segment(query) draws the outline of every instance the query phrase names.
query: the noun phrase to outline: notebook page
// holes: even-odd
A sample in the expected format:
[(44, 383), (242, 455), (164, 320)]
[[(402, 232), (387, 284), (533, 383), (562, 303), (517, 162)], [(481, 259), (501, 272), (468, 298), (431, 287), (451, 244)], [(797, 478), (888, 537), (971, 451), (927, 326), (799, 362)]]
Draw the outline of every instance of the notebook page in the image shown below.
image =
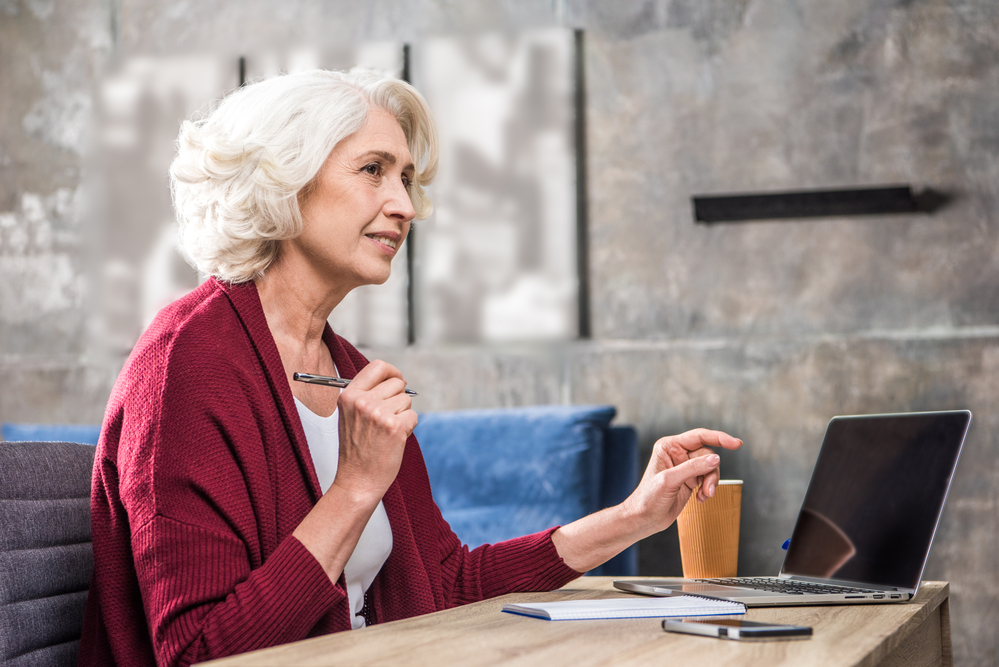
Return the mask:
[(512, 603), (504, 605), (501, 611), (552, 620), (583, 620), (637, 618), (654, 618), (742, 614), (746, 613), (746, 606), (742, 603), (688, 595), (672, 597), (639, 597), (619, 599), (575, 600), (533, 603)]

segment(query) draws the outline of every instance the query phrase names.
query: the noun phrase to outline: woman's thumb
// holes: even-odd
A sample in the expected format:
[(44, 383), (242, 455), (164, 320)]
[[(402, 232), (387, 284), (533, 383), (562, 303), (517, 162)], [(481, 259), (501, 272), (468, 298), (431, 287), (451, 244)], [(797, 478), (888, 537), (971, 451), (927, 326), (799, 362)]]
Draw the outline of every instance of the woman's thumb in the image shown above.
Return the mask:
[(716, 469), (720, 463), (720, 457), (716, 454), (711, 454), (706, 456), (700, 456), (692, 458), (685, 462), (673, 468), (669, 471), (674, 482), (679, 485), (683, 485), (689, 480), (702, 477)]

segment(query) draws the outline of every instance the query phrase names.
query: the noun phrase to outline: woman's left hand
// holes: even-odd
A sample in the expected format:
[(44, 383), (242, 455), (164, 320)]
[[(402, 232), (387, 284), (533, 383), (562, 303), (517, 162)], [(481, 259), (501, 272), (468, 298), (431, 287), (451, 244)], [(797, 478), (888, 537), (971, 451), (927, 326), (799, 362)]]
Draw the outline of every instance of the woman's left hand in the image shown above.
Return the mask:
[(679, 435), (664, 437), (657, 441), (643, 478), (634, 492), (620, 505), (602, 510), (559, 528), (551, 534), (557, 551), (567, 565), (579, 572), (586, 572), (603, 563), (637, 541), (668, 527), (680, 513), (694, 490), (700, 485), (699, 500), (712, 496), (719, 479), (719, 457), (709, 447), (738, 449), (743, 441), (718, 431), (696, 429)]
[(630, 514), (643, 518), (648, 524), (649, 534), (666, 528), (674, 521), (686, 504), (692, 492), (698, 489), (698, 501), (702, 502), (713, 495), (720, 477), (719, 469), (720, 459), (709, 447), (719, 447), (732, 450), (741, 447), (742, 441), (722, 432), (704, 429), (696, 429), (677, 435), (664, 437), (656, 442), (650, 461), (639, 485), (624, 503)]

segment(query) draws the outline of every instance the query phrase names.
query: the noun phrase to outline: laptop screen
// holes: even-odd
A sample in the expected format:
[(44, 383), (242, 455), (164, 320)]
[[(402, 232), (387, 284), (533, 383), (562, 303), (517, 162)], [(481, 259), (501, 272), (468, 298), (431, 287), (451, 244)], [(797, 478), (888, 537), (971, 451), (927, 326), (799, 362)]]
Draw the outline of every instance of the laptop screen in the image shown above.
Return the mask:
[(919, 581), (971, 417), (967, 411), (836, 417), (829, 424), (782, 567), (782, 574), (786, 574), (915, 589)]

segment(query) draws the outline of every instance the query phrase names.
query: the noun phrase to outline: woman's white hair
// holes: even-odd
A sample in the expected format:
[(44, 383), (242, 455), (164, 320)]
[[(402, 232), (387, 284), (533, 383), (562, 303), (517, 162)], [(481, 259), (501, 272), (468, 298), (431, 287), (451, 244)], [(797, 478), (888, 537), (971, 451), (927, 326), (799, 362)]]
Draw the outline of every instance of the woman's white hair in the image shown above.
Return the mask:
[(426, 218), (433, 209), (424, 188), (436, 175), (438, 155), (436, 130), (425, 100), (409, 83), (368, 71), (345, 72), (316, 70), (276, 77), (245, 86), (226, 97), (204, 119), (184, 122), (178, 138), (178, 153), (170, 168), (172, 196), (179, 225), (179, 243), (182, 254), (199, 272), (232, 282), (245, 282), (260, 276), (276, 257), (279, 241), (301, 235), (303, 222), (298, 202), (310, 192), (329, 155), (338, 143), (363, 127), (372, 108), (381, 108), (394, 115), (403, 130), (416, 170), (409, 192), (418, 218)]

